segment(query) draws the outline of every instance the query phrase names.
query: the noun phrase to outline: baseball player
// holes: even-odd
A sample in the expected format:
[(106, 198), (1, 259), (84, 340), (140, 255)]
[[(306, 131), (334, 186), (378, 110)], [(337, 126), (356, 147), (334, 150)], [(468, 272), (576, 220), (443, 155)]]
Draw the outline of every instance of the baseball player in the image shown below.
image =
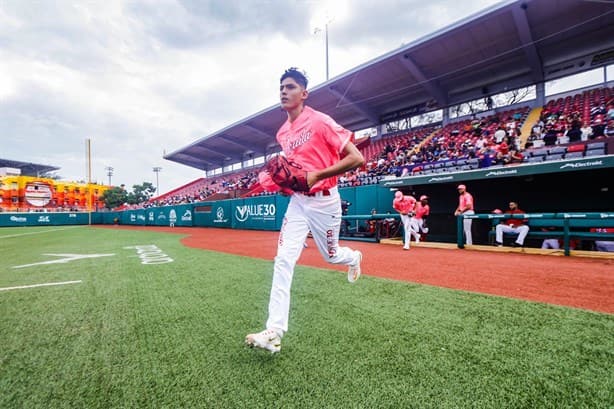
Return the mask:
[(412, 235), (418, 243), (420, 239), (420, 234), (415, 229), (416, 226), (412, 225), (411, 219), (414, 215), (416, 200), (412, 195), (405, 195), (400, 191), (396, 191), (393, 203), (393, 207), (400, 215), (404, 230), (404, 243), (403, 250), (409, 250)]
[[(524, 245), (524, 241), (530, 229), (528, 225), (526, 225), (526, 219), (517, 219), (511, 218), (501, 222), (501, 223), (496, 226), (496, 241), (495, 245), (499, 247), (503, 246), (503, 233), (509, 233), (518, 234), (517, 240), (513, 244), (514, 247), (521, 247)], [(523, 210), (519, 209), (517, 203), (513, 201), (509, 203), (509, 209), (504, 214), (514, 215), (515, 214), (526, 214)]]
[(427, 219), (430, 214), (430, 207), (428, 203), (428, 196), (424, 195), (421, 195), (419, 200), (415, 206), (415, 215), (413, 219), (415, 220), (415, 230), (422, 233), (427, 234), (429, 230), (427, 226)]
[[(466, 186), (463, 184), (457, 186), (457, 190), (459, 194), (459, 204), (454, 213), (455, 217), (462, 214), (474, 215), (474, 203), (473, 196), (466, 190)], [(468, 245), (472, 245), (472, 233), (471, 229), (472, 225), (472, 219), (463, 219), (463, 228), (465, 236), (465, 243)]]
[[(290, 68), (280, 77), (280, 96), (281, 108), (287, 112), (287, 119), (276, 134), (286, 159), (305, 171), (309, 190), (305, 192), (281, 190), (291, 196), (279, 235), (277, 254), (274, 261), (273, 281), (270, 296), (266, 330), (245, 336), (247, 345), (275, 353), (280, 351), (281, 339), (288, 329), (290, 293), (295, 264), (303, 249), (303, 245), (310, 230), (318, 250), (328, 263), (349, 265), (347, 280), (353, 283), (360, 277), (362, 253), (339, 245), (338, 240), (342, 214), (340, 197), (337, 187), (337, 175), (364, 165), (364, 157), (352, 142), (353, 133), (337, 124), (332, 118), (305, 105), (305, 101), (308, 97), (307, 78), (297, 68)], [(278, 180), (267, 172), (260, 172), (259, 183), (268, 191), (281, 191), (280, 186), (272, 180)]]

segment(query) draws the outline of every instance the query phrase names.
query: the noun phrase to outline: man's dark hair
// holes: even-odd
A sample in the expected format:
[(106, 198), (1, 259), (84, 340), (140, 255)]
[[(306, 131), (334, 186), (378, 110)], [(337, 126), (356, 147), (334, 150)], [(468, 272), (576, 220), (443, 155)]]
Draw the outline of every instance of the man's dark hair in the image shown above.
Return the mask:
[(280, 79), (280, 83), (284, 81), (283, 80), (287, 78), (291, 78), (295, 80), (301, 86), (306, 89), (307, 88), (308, 80), (305, 74), (297, 68), (296, 67), (292, 67), (287, 69), (281, 77)]

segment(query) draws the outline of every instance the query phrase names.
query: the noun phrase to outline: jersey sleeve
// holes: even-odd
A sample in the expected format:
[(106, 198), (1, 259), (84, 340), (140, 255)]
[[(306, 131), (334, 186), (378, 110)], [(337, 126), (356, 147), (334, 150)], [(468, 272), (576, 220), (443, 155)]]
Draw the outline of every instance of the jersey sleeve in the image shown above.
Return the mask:
[(325, 136), (328, 143), (332, 146), (334, 150), (341, 154), (348, 142), (353, 141), (354, 135), (352, 131), (346, 129), (337, 123), (330, 117), (328, 115), (322, 114), (321, 123), (321, 129)]

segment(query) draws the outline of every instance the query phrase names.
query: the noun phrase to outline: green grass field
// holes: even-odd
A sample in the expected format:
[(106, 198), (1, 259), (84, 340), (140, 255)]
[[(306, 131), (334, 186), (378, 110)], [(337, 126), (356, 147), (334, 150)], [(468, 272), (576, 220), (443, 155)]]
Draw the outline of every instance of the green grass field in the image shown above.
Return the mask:
[[(297, 267), (293, 285), (290, 329), (283, 341), (281, 354), (274, 355), (244, 347), (245, 333), (261, 330), (265, 321), (273, 262), (182, 247), (178, 235), (150, 232), (79, 227), (75, 228), (2, 228), (0, 234), (0, 408), (614, 408), (614, 317), (610, 315), (399, 282), (364, 276), (355, 286), (347, 283), (345, 275), (337, 271)], [(136, 249), (125, 247), (154, 245), (174, 261), (162, 264), (142, 264)], [(114, 254), (109, 256), (13, 268), (63, 258), (44, 254)], [(72, 284), (7, 290), (12, 287), (80, 280)]]

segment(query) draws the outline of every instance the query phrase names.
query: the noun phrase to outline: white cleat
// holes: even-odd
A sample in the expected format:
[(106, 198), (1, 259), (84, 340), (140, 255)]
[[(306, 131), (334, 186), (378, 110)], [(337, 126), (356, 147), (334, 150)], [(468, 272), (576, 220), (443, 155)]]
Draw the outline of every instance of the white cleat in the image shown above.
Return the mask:
[(361, 274), (361, 269), (362, 253), (358, 250), (354, 252), (358, 254), (357, 255), (358, 261), (354, 264), (349, 266), (348, 272), (348, 276), (347, 277), (349, 282), (352, 283), (356, 282), (359, 278)]
[(247, 335), (245, 341), (248, 346), (252, 348), (257, 348), (266, 350), (272, 353), (276, 353), (280, 351), (281, 347), (281, 338), (276, 331), (267, 329), (257, 333)]
[(408, 246), (403, 246), (403, 250), (408, 250), (411, 248)]
[(420, 242), (421, 235), (419, 234), (417, 234), (415, 238), (415, 242), (418, 243)]

